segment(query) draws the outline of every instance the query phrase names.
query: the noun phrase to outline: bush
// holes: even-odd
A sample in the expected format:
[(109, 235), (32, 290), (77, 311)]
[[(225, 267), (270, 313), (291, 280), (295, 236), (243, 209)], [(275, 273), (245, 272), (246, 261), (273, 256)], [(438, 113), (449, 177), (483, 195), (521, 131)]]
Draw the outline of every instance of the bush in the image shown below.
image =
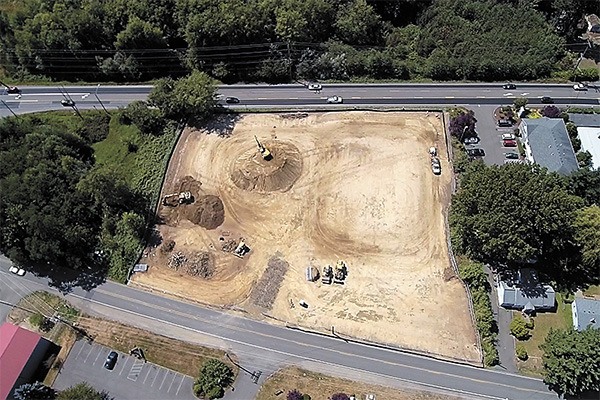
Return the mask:
[(200, 371), (200, 375), (196, 381), (193, 388), (197, 397), (205, 397), (209, 399), (214, 399), (223, 397), (224, 393), (224, 388), (229, 386), (233, 380), (233, 372), (229, 366), (218, 360), (214, 359), (211, 359), (204, 363)]
[(518, 315), (519, 316), (514, 317), (510, 324), (510, 332), (516, 339), (521, 340), (525, 340), (529, 338), (530, 334), (529, 330), (526, 322), (522, 316)]
[(474, 116), (474, 113), (471, 109), (466, 112), (460, 112), (456, 117), (451, 117), (449, 126), (449, 130), (451, 135), (460, 139), (464, 136), (475, 136), (475, 124), (477, 121)]
[(157, 109), (148, 107), (147, 103), (143, 101), (136, 101), (129, 104), (123, 111), (121, 118), (122, 123), (132, 123), (137, 126), (142, 133), (147, 134), (152, 134), (156, 135), (162, 133), (164, 126), (164, 120), (162, 117), (161, 112)]
[(302, 400), (311, 400), (311, 396), (307, 394), (303, 394), (302, 396)]
[(529, 329), (531, 330), (534, 329), (534, 319), (531, 317), (530, 316), (526, 322), (525, 326)]
[(39, 313), (34, 313), (29, 317), (29, 321), (33, 326), (37, 328), (41, 328), (42, 324), (43, 324), (45, 319), (43, 315)]
[(349, 400), (349, 396), (347, 394), (343, 393), (336, 393), (331, 396), (331, 400)]
[(547, 105), (549, 106), (545, 106), (542, 110), (542, 114), (544, 117), (553, 118), (560, 118), (561, 116), (561, 111), (557, 106), (551, 105)]
[(522, 98), (518, 98), (514, 99), (513, 103), (516, 109), (519, 110), (520, 110), (521, 107), (525, 107), (528, 103), (528, 99), (526, 98), (520, 97)]
[(85, 117), (83, 122), (83, 126), (77, 130), (77, 134), (91, 144), (99, 142), (107, 138), (109, 134), (109, 125), (111, 116), (103, 112), (90, 112), (85, 113)]
[(287, 393), (286, 399), (289, 400), (302, 400), (303, 398), (302, 393), (297, 390), (298, 389), (293, 389)]
[(499, 364), (499, 356), (498, 351), (494, 343), (491, 339), (482, 339), (483, 360), (486, 367), (490, 367)]
[(516, 355), (518, 359), (524, 361), (528, 359), (528, 354), (523, 344), (519, 343), (516, 347)]

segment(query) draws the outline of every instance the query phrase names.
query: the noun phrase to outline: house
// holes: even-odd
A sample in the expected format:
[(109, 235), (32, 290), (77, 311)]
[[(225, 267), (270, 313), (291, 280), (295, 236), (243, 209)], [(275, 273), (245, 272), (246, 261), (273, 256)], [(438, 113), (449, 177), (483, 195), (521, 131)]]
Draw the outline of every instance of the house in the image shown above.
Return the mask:
[(572, 305), (573, 328), (579, 331), (585, 330), (589, 326), (596, 329), (600, 328), (600, 300), (581, 298), (576, 298)]
[(551, 286), (540, 284), (534, 270), (525, 268), (520, 270), (515, 274), (507, 274), (499, 281), (497, 291), (499, 305), (505, 308), (522, 310), (526, 312), (532, 312), (538, 310), (552, 310), (555, 306), (555, 291)]
[(50, 342), (36, 333), (30, 331), (9, 323), (5, 323), (0, 326), (0, 399), (13, 398), (12, 393), (14, 389), (25, 383), (30, 382), (34, 374), (45, 357), (47, 352), (51, 346)]
[(600, 114), (569, 114), (569, 118), (578, 128), (578, 135), (581, 141), (582, 151), (586, 151), (590, 153), (592, 157), (592, 164), (593, 168), (600, 168)]
[(522, 119), (519, 128), (522, 140), (525, 146), (526, 158), (531, 162), (547, 168), (551, 172), (556, 172), (562, 175), (568, 175), (578, 169), (578, 163), (564, 122), (562, 118), (550, 118), (545, 117), (533, 119), (529, 118)]

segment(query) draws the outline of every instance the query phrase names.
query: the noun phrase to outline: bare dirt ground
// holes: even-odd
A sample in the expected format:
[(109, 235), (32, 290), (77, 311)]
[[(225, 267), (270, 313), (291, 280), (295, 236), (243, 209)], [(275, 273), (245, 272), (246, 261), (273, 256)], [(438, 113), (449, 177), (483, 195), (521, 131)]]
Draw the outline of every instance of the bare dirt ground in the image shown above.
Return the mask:
[[(183, 180), (196, 199), (214, 196), (207, 212), (214, 211), (218, 217), (203, 216), (208, 222), (224, 220), (217, 228), (214, 223), (199, 224), (198, 202), (181, 206), (162, 206), (159, 212), (163, 223), (156, 226), (164, 244), (147, 250), (147, 256), (141, 261), (150, 265), (148, 272), (134, 276), (132, 283), (200, 302), (223, 306), (238, 306), (257, 316), (265, 313), (282, 321), (321, 331), (330, 331), (333, 325), (337, 334), (406, 347), (464, 360), (478, 360), (476, 338), (468, 310), (466, 293), (450, 269), (444, 226), (444, 212), (449, 200), (451, 178), (441, 121), (432, 113), (330, 112), (293, 118), (276, 114), (245, 115), (238, 121), (224, 120), (222, 133), (217, 123), (209, 132), (187, 131), (182, 137), (170, 166), (164, 194), (180, 191)], [(306, 269), (311, 266), (321, 271), (326, 264), (334, 265), (339, 258), (348, 264), (348, 275), (344, 285), (327, 285), (306, 280)], [(209, 253), (211, 275), (190, 276), (184, 268), (168, 268), (169, 260), (178, 252), (188, 256), (201, 252)], [(432, 175), (428, 148), (435, 145), (439, 150), (443, 171), (441, 176)], [(242, 239), (252, 249), (242, 260), (230, 252)], [(265, 161), (257, 150), (255, 134), (272, 153), (273, 159)], [(284, 264), (268, 268), (275, 258)], [(307, 309), (299, 305), (300, 299), (308, 304)]]

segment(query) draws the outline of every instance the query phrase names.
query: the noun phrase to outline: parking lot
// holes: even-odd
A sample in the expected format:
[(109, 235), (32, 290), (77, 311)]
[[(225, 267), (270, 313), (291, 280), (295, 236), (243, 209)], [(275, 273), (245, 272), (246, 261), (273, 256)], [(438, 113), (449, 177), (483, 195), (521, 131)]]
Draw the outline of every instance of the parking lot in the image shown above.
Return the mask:
[(482, 106), (480, 107), (473, 107), (477, 121), (476, 126), (476, 130), (479, 136), (480, 140), (479, 144), (465, 146), (468, 148), (482, 148), (486, 154), (483, 160), (487, 165), (503, 165), (505, 160), (504, 153), (511, 152), (518, 153), (517, 147), (504, 147), (502, 144), (501, 135), (504, 133), (512, 133), (517, 126), (502, 128), (497, 126), (494, 116), (494, 111), (498, 106)]
[(120, 352), (114, 370), (107, 370), (103, 366), (107, 356), (112, 349), (82, 340), (75, 343), (55, 382), (55, 388), (59, 390), (75, 385), (81, 382), (86, 382), (98, 390), (104, 390), (116, 399), (124, 400), (151, 399), (164, 400), (187, 399), (191, 400), (196, 399), (192, 392), (193, 379), (180, 373), (146, 362)]

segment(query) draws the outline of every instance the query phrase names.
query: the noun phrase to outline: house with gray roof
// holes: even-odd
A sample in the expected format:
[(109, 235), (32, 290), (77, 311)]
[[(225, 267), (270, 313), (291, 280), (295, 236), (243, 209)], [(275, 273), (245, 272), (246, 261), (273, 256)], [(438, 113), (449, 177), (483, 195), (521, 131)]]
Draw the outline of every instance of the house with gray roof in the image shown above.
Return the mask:
[(505, 274), (498, 284), (497, 291), (499, 305), (505, 308), (522, 310), (525, 312), (533, 312), (537, 310), (552, 310), (555, 306), (555, 290), (549, 285), (544, 285), (540, 283), (534, 270), (525, 268), (520, 270), (515, 274)]
[(525, 146), (526, 158), (531, 162), (547, 168), (550, 172), (556, 172), (562, 175), (568, 175), (578, 169), (578, 163), (564, 122), (562, 118), (550, 118), (545, 117), (533, 119), (527, 118), (521, 120), (519, 128), (522, 142)]
[(573, 328), (579, 331), (585, 330), (589, 326), (596, 329), (600, 328), (600, 300), (584, 298), (576, 298), (572, 305)]

